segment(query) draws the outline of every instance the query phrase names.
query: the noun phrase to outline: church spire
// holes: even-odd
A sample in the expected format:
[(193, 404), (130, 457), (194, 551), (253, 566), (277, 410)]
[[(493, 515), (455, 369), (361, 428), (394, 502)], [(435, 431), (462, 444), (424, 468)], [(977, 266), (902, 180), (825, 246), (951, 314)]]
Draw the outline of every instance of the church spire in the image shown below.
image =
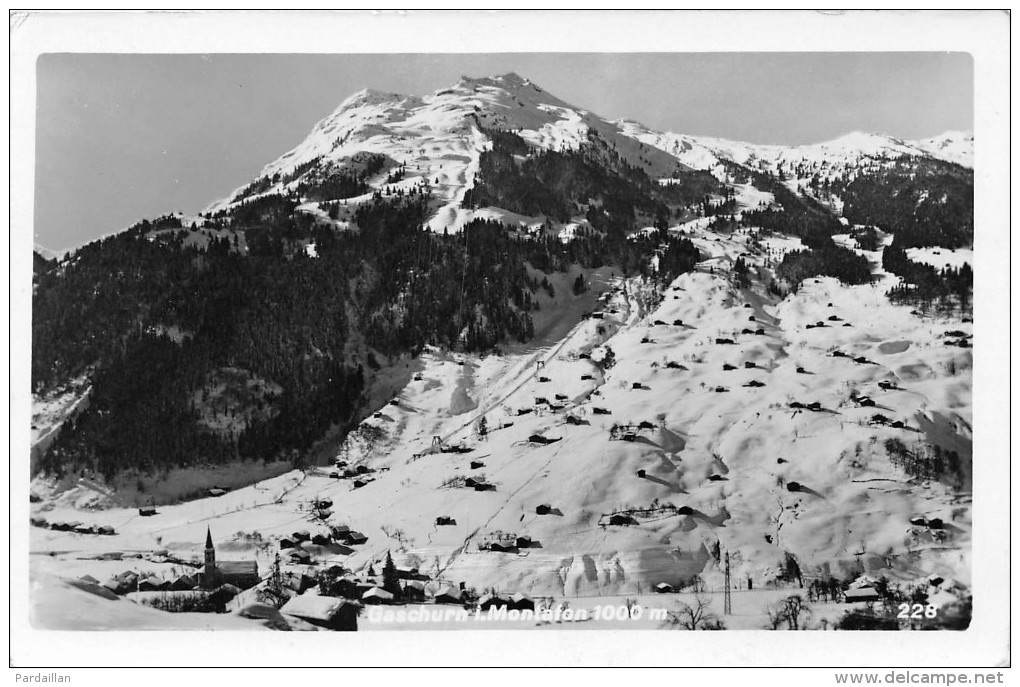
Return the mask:
[(212, 549), (213, 545), (211, 537), (211, 531), (208, 525), (207, 528), (207, 536), (205, 546), (206, 549)]

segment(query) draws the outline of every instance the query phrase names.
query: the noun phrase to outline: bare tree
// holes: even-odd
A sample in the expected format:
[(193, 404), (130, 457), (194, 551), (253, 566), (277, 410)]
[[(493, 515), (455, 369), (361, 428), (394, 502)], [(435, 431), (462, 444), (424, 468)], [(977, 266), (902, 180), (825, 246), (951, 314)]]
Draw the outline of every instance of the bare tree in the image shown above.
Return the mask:
[(784, 613), (788, 626), (789, 630), (799, 630), (800, 616), (809, 614), (810, 611), (800, 595), (792, 595), (784, 601)]
[(792, 595), (779, 602), (765, 606), (765, 612), (768, 620), (767, 629), (778, 630), (785, 623), (788, 630), (799, 630), (802, 616), (810, 614), (810, 609), (800, 595)]
[(724, 625), (711, 610), (709, 600), (697, 592), (694, 596), (694, 605), (678, 601), (675, 610), (669, 611), (663, 626), (671, 629), (692, 630), (719, 630), (724, 629)]
[(772, 604), (767, 604), (764, 609), (768, 620), (767, 629), (774, 630), (778, 630), (783, 624), (785, 620), (783, 603), (774, 603)]

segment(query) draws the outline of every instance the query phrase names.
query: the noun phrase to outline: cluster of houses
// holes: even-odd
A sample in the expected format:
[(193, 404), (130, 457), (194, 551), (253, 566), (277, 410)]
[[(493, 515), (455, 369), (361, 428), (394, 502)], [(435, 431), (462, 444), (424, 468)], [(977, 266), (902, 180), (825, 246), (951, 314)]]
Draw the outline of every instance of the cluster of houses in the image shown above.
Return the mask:
[(113, 575), (103, 583), (88, 574), (75, 581), (75, 586), (109, 599), (136, 593), (160, 592), (162, 601), (172, 600), (175, 595), (188, 598), (207, 597), (211, 602), (212, 607), (222, 609), (228, 601), (241, 592), (256, 586), (261, 582), (257, 562), (253, 560), (233, 561), (216, 560), (215, 549), (212, 543), (211, 533), (208, 529), (203, 564), (191, 572), (177, 573), (167, 578), (155, 574), (128, 570)]
[[(277, 611), (262, 604), (249, 604), (240, 611), (241, 616), (270, 620), (276, 617), (295, 619), (315, 627), (337, 631), (357, 631), (357, 617), (365, 605), (396, 603), (393, 595), (378, 587), (373, 587), (362, 594), (360, 600), (344, 596), (325, 596), (313, 594), (302, 594), (293, 596)], [(521, 593), (505, 596), (494, 593), (486, 594), (476, 601), (462, 588), (443, 587), (432, 598), (433, 604), (465, 607), (471, 605), (483, 611), (505, 608), (509, 611), (535, 610), (535, 601), (530, 597)], [(415, 603), (427, 602), (423, 581), (405, 580), (403, 590), (403, 600)], [(420, 589), (420, 594), (411, 591)]]
[(34, 516), (30, 518), (30, 525), (55, 531), (72, 532), (80, 534), (111, 535), (117, 534), (113, 527), (104, 525), (94, 525), (84, 524), (79, 521), (56, 521), (48, 522), (46, 518), (39, 516)]
[(648, 421), (641, 421), (640, 423), (634, 424), (614, 424), (610, 429), (610, 441), (620, 440), (631, 442), (636, 441), (638, 437), (637, 431), (654, 430), (656, 426), (652, 423)]
[[(930, 575), (922, 584), (928, 603), (940, 606), (945, 606), (957, 601), (967, 593), (967, 589), (954, 579), (947, 579), (939, 575)], [(842, 593), (843, 599), (846, 603), (874, 603), (883, 599), (879, 587), (881, 582), (865, 573), (852, 582)]]
[[(463, 488), (472, 489), (476, 491), (496, 491), (496, 485), (488, 481), (484, 475), (463, 477), (456, 476), (445, 481), (441, 486), (443, 488)], [(441, 522), (437, 519), (436, 525), (446, 525), (455, 524), (455, 522)]]
[[(807, 329), (828, 327), (831, 326), (836, 326), (827, 324), (823, 321), (818, 321), (813, 324), (807, 324), (805, 328)], [(826, 319), (830, 322), (843, 322), (842, 318), (835, 315), (831, 315)], [(843, 327), (852, 327), (852, 324), (848, 322), (844, 322)]]
[(852, 356), (839, 350), (835, 350), (831, 352), (831, 357), (851, 359), (854, 362), (860, 364), (875, 364), (874, 362), (863, 356), (852, 357)]
[[(963, 348), (968, 348), (972, 345), (969, 340), (973, 338), (973, 336), (961, 330), (951, 330), (944, 333), (944, 345), (949, 346), (957, 346)], [(953, 337), (957, 337), (954, 341)]]
[[(668, 503), (647, 508), (630, 509), (601, 514), (598, 523), (600, 527), (613, 526), (634, 526), (642, 524), (638, 517), (645, 519), (660, 517), (667, 517), (675, 515), (682, 516), (688, 516), (694, 514), (694, 510), (689, 506), (678, 506)], [(644, 473), (643, 469), (639, 472)]]
[(521, 549), (532, 548), (538, 546), (538, 542), (528, 535), (519, 535), (512, 533), (497, 532), (490, 537), (477, 544), (480, 551), (517, 553)]
[[(328, 532), (311, 533), (307, 530), (293, 532), (290, 537), (284, 537), (279, 540), (280, 556), (290, 563), (301, 564), (309, 564), (316, 553), (321, 553), (323, 548), (337, 545), (345, 547), (358, 546), (366, 543), (368, 539), (366, 535), (345, 525), (330, 526)], [(345, 552), (350, 554), (350, 549)]]
[(364, 464), (360, 464), (356, 466), (349, 466), (347, 461), (338, 458), (334, 462), (334, 469), (329, 472), (329, 477), (333, 479), (343, 479), (352, 481), (352, 486), (356, 489), (364, 486), (374, 480), (370, 475), (375, 471)]

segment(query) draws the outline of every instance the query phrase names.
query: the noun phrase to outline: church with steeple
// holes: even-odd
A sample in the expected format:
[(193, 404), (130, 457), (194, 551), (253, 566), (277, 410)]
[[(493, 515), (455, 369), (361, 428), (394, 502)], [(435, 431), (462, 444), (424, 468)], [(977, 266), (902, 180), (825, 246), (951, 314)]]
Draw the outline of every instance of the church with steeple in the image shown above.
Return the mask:
[(204, 589), (214, 589), (227, 584), (234, 586), (242, 590), (250, 588), (260, 583), (257, 561), (221, 561), (217, 562), (215, 548), (212, 540), (211, 529), (207, 527), (207, 533), (204, 554), (204, 564), (199, 577), (200, 586)]

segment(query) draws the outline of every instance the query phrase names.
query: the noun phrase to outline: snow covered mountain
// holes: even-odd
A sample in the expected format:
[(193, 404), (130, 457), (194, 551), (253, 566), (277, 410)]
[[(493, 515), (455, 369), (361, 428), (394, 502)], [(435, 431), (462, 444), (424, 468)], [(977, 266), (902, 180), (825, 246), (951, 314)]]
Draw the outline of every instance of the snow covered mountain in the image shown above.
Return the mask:
[[(636, 595), (654, 605), (657, 585), (708, 589), (719, 614), (727, 554), (741, 612), (728, 620), (734, 629), (760, 629), (767, 605), (815, 582), (888, 579), (949, 607), (964, 604), (971, 577), (972, 324), (963, 307), (925, 312), (886, 296), (903, 281), (882, 260), (895, 234), (840, 224), (828, 209), (805, 202), (788, 224), (801, 230), (821, 214), (828, 254), (863, 264), (864, 279), (850, 284), (818, 271), (779, 289), (779, 269), (787, 256), (811, 256), (818, 238), (731, 220), (791, 195), (807, 180), (865, 175), (903, 158), (971, 164), (973, 136), (954, 133), (914, 143), (861, 132), (806, 147), (767, 146), (655, 131), (629, 120), (610, 121), (566, 103), (515, 74), (461, 81), (424, 98), (365, 90), (350, 96), (298, 146), (267, 165), (256, 179), (213, 206), (193, 229), (176, 217), (137, 235), (148, 264), (162, 265), (161, 241), (190, 281), (168, 303), (142, 304), (164, 321), (128, 320), (136, 339), (162, 348), (168, 370), (183, 342), (200, 351), (205, 327), (216, 333), (209, 365), (181, 378), (190, 415), (205, 402), (211, 418), (238, 434), (262, 418), (243, 403), (265, 408), (261, 437), (270, 436), (276, 401), (302, 397), (303, 388), (283, 388), (285, 369), (297, 357), (300, 382), (342, 373), (350, 356), (379, 372), (375, 386), (357, 398), (369, 406), (336, 449), (280, 471), (268, 460), (169, 469), (144, 490), (114, 495), (92, 477), (36, 477), (31, 548), (35, 575), (104, 578), (124, 568), (114, 552), (141, 551), (138, 569), (169, 577), (180, 562), (200, 558), (207, 526), (239, 557), (255, 558), (266, 571), (281, 548), (289, 571), (313, 575), (334, 564), (363, 578), (380, 569), (389, 552), (401, 567), (416, 569), (429, 596), (447, 587), (568, 599), (579, 608)], [(520, 263), (526, 286), (450, 312), (448, 319), (496, 303), (491, 311), (534, 317), (533, 336), (500, 343), (501, 353), (426, 344), (437, 332), (403, 328), (415, 290), (430, 288), (430, 266), (464, 299), (468, 241), (441, 235), (484, 217), (508, 222), (492, 231), (530, 245), (518, 224), (548, 227), (552, 220), (464, 202), (498, 137), (496, 129), (520, 135), (510, 161), (597, 145), (597, 155), (570, 162), (602, 183), (634, 183), (627, 224), (595, 226), (612, 195), (569, 197), (570, 220), (557, 227), (565, 255), (574, 239), (614, 237), (619, 253), (584, 266), (575, 254), (556, 267)], [(358, 221), (358, 208), (406, 209), (383, 199), (426, 198), (425, 223), (440, 236), (418, 232), (418, 215), (410, 215), (408, 249), (376, 269), (351, 264), (383, 246), (359, 243), (351, 261), (328, 263), (327, 247)], [(88, 414), (88, 378), (38, 398), (33, 439), (45, 440), (72, 411)], [(318, 311), (299, 290), (281, 297), (237, 256), (259, 240), (261, 264), (337, 297)], [(407, 336), (408, 348), (366, 357), (368, 333), (341, 329), (364, 324)], [(275, 195), (291, 197), (286, 216), (229, 214)], [(678, 277), (663, 278), (661, 266), (681, 242), (696, 255)], [(237, 309), (248, 313), (240, 347), (219, 361)], [(929, 248), (931, 264), (960, 264), (973, 253)], [(162, 488), (169, 494), (156, 513), (141, 517), (136, 506)], [(509, 257), (470, 253), (487, 277)], [(838, 621), (846, 606), (818, 607), (812, 623)], [(326, 182), (358, 191), (324, 199), (311, 195)], [(696, 199), (665, 195), (673, 182), (696, 185)], [(193, 284), (211, 283), (220, 309), (190, 299), (209, 295)], [(355, 543), (325, 542), (340, 529), (368, 537)], [(158, 372), (130, 357), (127, 345), (117, 354), (157, 381)], [(319, 538), (294, 548), (294, 532), (308, 529)], [(153, 288), (143, 281), (146, 297), (157, 299), (177, 282)], [(132, 257), (137, 248), (130, 239), (110, 245)], [(237, 272), (217, 282), (217, 258)], [(276, 425), (297, 425), (308, 416), (295, 412)], [(277, 340), (283, 353), (258, 359)], [(265, 302), (246, 299), (252, 282)], [(730, 209), (713, 216), (713, 203), (726, 201)], [(109, 291), (121, 296), (129, 289), (119, 281)]]
[(950, 132), (934, 138), (913, 142), (876, 134), (853, 132), (828, 142), (798, 146), (761, 145), (708, 137), (654, 131), (634, 121), (623, 119), (616, 122), (625, 134), (673, 155), (692, 168), (716, 170), (725, 161), (772, 173), (782, 173), (802, 178), (818, 175), (829, 178), (880, 167), (888, 161), (903, 157), (934, 157), (972, 168), (973, 148), (973, 135), (960, 132)]
[[(460, 207), (466, 190), (472, 184), (480, 153), (490, 145), (482, 128), (512, 129), (536, 148), (551, 150), (575, 149), (586, 141), (590, 132), (605, 138), (628, 163), (642, 168), (652, 177), (662, 177), (686, 168), (673, 157), (622, 134), (616, 126), (595, 114), (569, 105), (526, 79), (511, 73), (491, 78), (463, 78), (455, 85), (426, 97), (408, 96), (365, 89), (350, 96), (330, 115), (319, 122), (303, 142), (264, 167), (258, 179), (282, 179), (271, 184), (261, 193), (275, 193), (297, 189), (303, 177), (317, 169), (344, 168), (366, 154), (384, 156), (385, 167), (370, 184), (375, 188), (410, 189), (422, 183), (428, 183), (439, 201), (429, 225), (435, 230), (460, 228), (474, 213)], [(211, 211), (223, 209), (245, 197), (240, 188), (227, 199), (209, 206)], [(386, 171), (397, 166), (405, 168), (402, 181), (386, 184)], [(358, 203), (358, 197), (347, 202)]]
[[(796, 180), (851, 178), (862, 172), (874, 171), (898, 158), (938, 159), (972, 167), (973, 135), (955, 131), (916, 142), (856, 131), (827, 142), (800, 146), (762, 145), (653, 130), (632, 120), (609, 121), (569, 104), (514, 73), (488, 78), (462, 78), (456, 85), (423, 97), (365, 89), (346, 98), (334, 112), (319, 122), (303, 142), (264, 167), (254, 182), (207, 208), (214, 213), (258, 195), (298, 191), (308, 179), (341, 171), (364, 171), (367, 159), (376, 158), (365, 194), (347, 199), (345, 205), (355, 205), (369, 198), (373, 190), (406, 191), (427, 184), (434, 198), (429, 224), (434, 231), (457, 230), (473, 217), (496, 217), (534, 225), (546, 219), (514, 216), (499, 208), (466, 208), (463, 201), (477, 174), (480, 154), (492, 146), (485, 129), (512, 130), (538, 149), (558, 151), (579, 149), (594, 134), (626, 161), (654, 178), (668, 178), (688, 169), (708, 170), (725, 179), (724, 162)], [(321, 204), (309, 203), (302, 209), (321, 218), (325, 216)], [(337, 226), (350, 226), (349, 217), (341, 213)], [(391, 170), (400, 168), (399, 180), (389, 175)]]

